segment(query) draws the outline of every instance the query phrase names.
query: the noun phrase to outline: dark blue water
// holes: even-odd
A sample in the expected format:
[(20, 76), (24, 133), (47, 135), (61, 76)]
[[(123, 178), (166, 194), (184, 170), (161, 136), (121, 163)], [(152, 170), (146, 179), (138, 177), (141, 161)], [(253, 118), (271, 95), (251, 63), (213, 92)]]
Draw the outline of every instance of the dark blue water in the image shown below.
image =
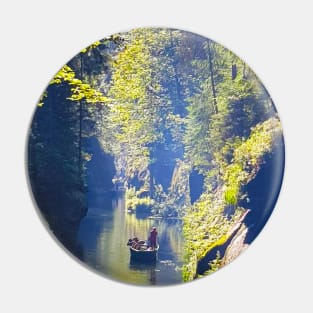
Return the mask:
[[(152, 220), (148, 218), (142, 218), (138, 217), (134, 214), (130, 214), (125, 211), (124, 197), (120, 197), (110, 203), (104, 195), (93, 193), (89, 193), (89, 207), (87, 216), (82, 220), (79, 231), (77, 242), (80, 259), (97, 272), (111, 279), (127, 283), (139, 285), (162, 285), (173, 284), (182, 282), (180, 267), (182, 266), (183, 241), (181, 230), (181, 225), (176, 221)], [(149, 231), (154, 224), (158, 228), (158, 240), (160, 247), (156, 264), (143, 264), (131, 262), (129, 249), (126, 245), (128, 239), (135, 236), (146, 239)]]

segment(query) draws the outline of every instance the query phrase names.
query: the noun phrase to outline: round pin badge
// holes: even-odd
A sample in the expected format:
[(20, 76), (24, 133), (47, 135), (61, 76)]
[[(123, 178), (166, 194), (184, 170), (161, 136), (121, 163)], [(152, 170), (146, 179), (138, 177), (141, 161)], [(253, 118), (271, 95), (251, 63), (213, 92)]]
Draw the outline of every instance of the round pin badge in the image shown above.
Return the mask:
[(217, 42), (194, 33), (171, 28), (139, 28), (115, 34), (92, 44), (78, 53), (56, 73), (41, 96), (33, 116), (28, 138), (28, 173), (32, 194), (41, 217), (57, 241), (87, 268), (117, 282), (145, 286), (160, 286), (184, 283), (209, 276), (234, 260), (250, 245), (264, 227), (274, 208), (281, 188), (284, 170), (284, 143), (281, 123), (271, 97), (252, 69), (235, 54)]

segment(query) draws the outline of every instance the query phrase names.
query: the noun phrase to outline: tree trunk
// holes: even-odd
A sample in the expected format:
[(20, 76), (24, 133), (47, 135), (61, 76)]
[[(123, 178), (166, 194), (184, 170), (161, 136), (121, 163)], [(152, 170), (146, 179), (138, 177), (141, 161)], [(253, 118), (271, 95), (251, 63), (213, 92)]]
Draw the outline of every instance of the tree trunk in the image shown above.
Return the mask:
[(212, 90), (213, 99), (214, 111), (215, 113), (219, 113), (218, 112), (216, 97), (216, 90), (214, 80), (214, 73), (212, 59), (211, 47), (211, 43), (209, 40), (208, 47), (208, 54), (209, 60), (210, 74)]
[(232, 64), (232, 80), (234, 80), (237, 76), (237, 65), (236, 64)]
[[(82, 165), (82, 128), (83, 110), (83, 100), (82, 98), (79, 102), (79, 127), (78, 146), (78, 164), (79, 169), (78, 171), (79, 175), (79, 179), (81, 177)], [(83, 80), (83, 57), (82, 52), (80, 56), (81, 74), (81, 80)]]
[(178, 62), (175, 58), (174, 43), (172, 35), (171, 36), (171, 46), (173, 50), (172, 49), (171, 58), (174, 72), (175, 82), (176, 92), (176, 96), (178, 100), (179, 104), (179, 108), (180, 110), (182, 106), (183, 107), (182, 99), (183, 99), (181, 90), (181, 86), (178, 77), (179, 77), (177, 69)]

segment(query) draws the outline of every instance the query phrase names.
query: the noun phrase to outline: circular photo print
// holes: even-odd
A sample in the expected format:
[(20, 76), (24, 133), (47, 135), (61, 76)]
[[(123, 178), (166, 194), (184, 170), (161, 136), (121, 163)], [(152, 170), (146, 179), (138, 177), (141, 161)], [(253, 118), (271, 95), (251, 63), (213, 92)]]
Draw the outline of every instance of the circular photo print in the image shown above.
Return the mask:
[(138, 28), (102, 39), (82, 50), (57, 72), (38, 101), (29, 131), (27, 164), (29, 180), (34, 199), (44, 223), (61, 245), (89, 269), (115, 281), (135, 285), (170, 285), (188, 282), (210, 275), (231, 262), (247, 248), (260, 232), (271, 214), (281, 187), (284, 169), (284, 144), (281, 124), (271, 97), (251, 68), (233, 53), (216, 42), (193, 33), (175, 29), (159, 28)]

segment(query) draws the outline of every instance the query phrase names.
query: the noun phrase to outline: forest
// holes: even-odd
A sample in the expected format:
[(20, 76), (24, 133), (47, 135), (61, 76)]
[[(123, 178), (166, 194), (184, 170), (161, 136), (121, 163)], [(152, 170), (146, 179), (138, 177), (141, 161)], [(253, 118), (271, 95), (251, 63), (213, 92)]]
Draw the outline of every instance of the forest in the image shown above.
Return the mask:
[[(76, 234), (81, 220), (88, 211), (87, 193), (89, 189), (86, 168), (91, 160), (96, 157), (88, 149), (89, 140), (96, 140), (107, 160), (101, 169), (106, 173), (98, 188), (103, 192), (113, 196), (121, 191), (125, 196), (126, 212), (142, 211), (155, 218), (179, 220), (184, 241), (184, 263), (181, 269), (182, 280), (186, 282), (214, 272), (229, 263), (246, 248), (245, 238), (249, 229), (244, 220), (250, 215), (249, 196), (245, 187), (256, 178), (260, 170), (275, 148), (283, 149), (282, 130), (272, 99), (253, 71), (238, 56), (214, 41), (191, 33), (174, 29), (152, 28), (140, 28), (110, 36), (94, 43), (80, 52), (56, 73), (38, 102), (29, 134), (28, 151), (28, 165), (30, 181), (35, 199), (52, 232), (68, 249), (73, 250)], [(215, 254), (204, 272), (200, 274), (199, 265), (211, 253)], [(224, 245), (224, 252), (217, 249)]]

